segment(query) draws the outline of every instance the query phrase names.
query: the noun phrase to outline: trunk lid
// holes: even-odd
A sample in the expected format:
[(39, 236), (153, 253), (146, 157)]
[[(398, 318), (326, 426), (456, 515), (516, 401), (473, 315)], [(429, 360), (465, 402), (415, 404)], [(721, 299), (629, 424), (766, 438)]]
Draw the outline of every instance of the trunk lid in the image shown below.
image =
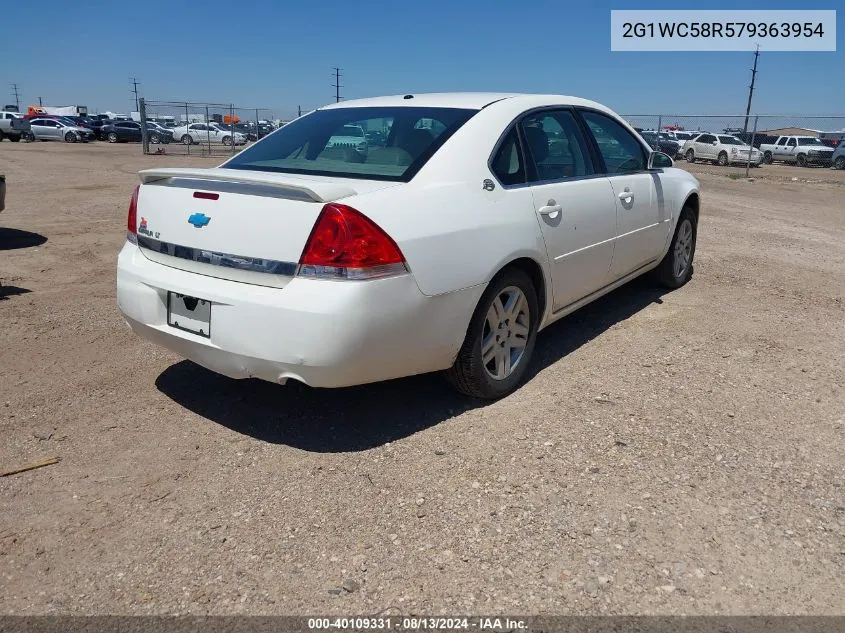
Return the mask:
[(212, 169), (168, 168), (142, 171), (137, 210), (138, 245), (145, 256), (161, 264), (205, 275), (260, 285), (283, 287), (293, 275), (307, 240), (324, 204), (400, 184), (391, 182), (294, 175), (219, 168)]

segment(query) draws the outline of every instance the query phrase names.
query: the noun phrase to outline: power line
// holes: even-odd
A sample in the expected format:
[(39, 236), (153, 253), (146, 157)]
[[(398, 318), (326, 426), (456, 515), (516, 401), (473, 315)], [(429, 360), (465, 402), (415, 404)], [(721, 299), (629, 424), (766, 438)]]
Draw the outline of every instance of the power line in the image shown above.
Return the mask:
[(18, 87), (18, 84), (14, 83), (11, 84), (11, 85), (13, 89), (12, 93), (15, 98), (17, 110), (20, 112), (20, 95)]
[(135, 97), (135, 112), (139, 111), (139, 102), (138, 87), (139, 83), (134, 76), (131, 80), (133, 86), (133, 90)]
[(337, 67), (334, 67), (334, 71), (335, 83), (331, 85), (335, 88), (335, 92), (336, 102), (339, 102), (342, 98), (340, 95), (340, 88), (343, 87), (340, 83), (340, 79), (341, 75), (340, 71), (341, 69)]
[(756, 48), (754, 59), (754, 64), (752, 70), (752, 76), (749, 88), (749, 93), (744, 124), (743, 133), (747, 133), (748, 122), (751, 106), (757, 71), (757, 64), (759, 56), (759, 43)]

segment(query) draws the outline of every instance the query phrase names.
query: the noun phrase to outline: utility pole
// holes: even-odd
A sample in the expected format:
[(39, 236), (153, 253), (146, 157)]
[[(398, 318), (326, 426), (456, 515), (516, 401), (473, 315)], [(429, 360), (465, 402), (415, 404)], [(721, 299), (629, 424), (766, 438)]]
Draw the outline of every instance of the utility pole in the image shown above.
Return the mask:
[(138, 91), (138, 87), (139, 83), (138, 83), (136, 78), (134, 76), (131, 81), (132, 81), (133, 86), (133, 90), (135, 97), (135, 112), (139, 111)]
[(18, 87), (18, 84), (14, 83), (12, 85), (11, 83), (13, 90), (13, 96), (15, 97), (16, 105), (18, 112), (20, 112), (20, 101), (19, 99), (20, 95)]
[(301, 117), (302, 115), (301, 110), (301, 106), (298, 105), (298, 117)]
[(39, 102), (39, 106), (42, 106), (43, 105), (42, 101), (42, 97), (39, 96), (38, 98)]
[(757, 71), (757, 65), (759, 54), (759, 43), (756, 48), (754, 59), (754, 64), (752, 70), (752, 76), (750, 85), (746, 112), (743, 129), (743, 134), (747, 134), (748, 122), (751, 106)]
[(336, 102), (339, 102), (342, 98), (340, 95), (340, 89), (342, 86), (340, 83), (340, 78), (341, 76), (340, 71), (341, 69), (337, 67), (334, 67), (335, 84), (332, 84), (335, 89)]

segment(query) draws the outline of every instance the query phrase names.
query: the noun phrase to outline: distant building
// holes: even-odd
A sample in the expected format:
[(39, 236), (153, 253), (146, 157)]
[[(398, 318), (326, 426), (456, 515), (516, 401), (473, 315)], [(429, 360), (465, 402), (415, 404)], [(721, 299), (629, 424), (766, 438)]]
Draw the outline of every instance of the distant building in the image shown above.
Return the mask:
[(805, 136), (818, 138), (822, 134), (821, 130), (796, 127), (785, 127), (783, 128), (779, 128), (767, 130), (758, 130), (756, 134), (774, 136)]

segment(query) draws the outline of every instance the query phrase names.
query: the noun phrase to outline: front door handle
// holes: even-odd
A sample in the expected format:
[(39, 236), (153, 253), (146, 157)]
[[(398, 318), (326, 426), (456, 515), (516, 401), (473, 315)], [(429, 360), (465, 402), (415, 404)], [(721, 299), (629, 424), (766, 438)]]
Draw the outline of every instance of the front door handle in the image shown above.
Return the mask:
[(618, 198), (627, 204), (633, 201), (634, 197), (633, 193), (626, 187), (626, 190), (618, 194)]
[(549, 200), (546, 206), (540, 207), (537, 211), (542, 215), (547, 216), (552, 219), (556, 218), (558, 214), (562, 212), (562, 206), (554, 201), (556, 200)]

